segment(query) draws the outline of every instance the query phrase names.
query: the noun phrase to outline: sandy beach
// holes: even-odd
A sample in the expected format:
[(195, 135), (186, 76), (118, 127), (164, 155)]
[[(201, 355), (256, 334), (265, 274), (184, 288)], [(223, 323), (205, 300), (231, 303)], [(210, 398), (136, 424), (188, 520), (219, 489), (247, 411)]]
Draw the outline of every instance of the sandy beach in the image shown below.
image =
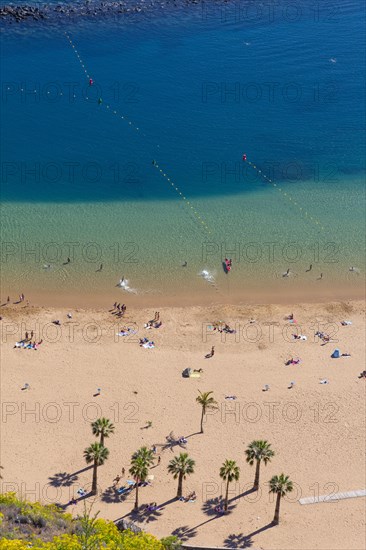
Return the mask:
[[(364, 313), (361, 301), (287, 305), (185, 307), (160, 309), (161, 328), (146, 330), (143, 324), (154, 317), (154, 309), (131, 308), (126, 297), (127, 310), (123, 319), (117, 319), (108, 309), (67, 309), (8, 304), (1, 308), (1, 360), (2, 432), (1, 464), (3, 468), (2, 492), (14, 490), (25, 498), (67, 505), (78, 489), (91, 487), (91, 470), (84, 461), (83, 450), (95, 440), (89, 423), (102, 415), (115, 423), (115, 433), (105, 440), (111, 456), (98, 471), (99, 496), (87, 500), (101, 516), (114, 520), (129, 516), (145, 530), (160, 537), (173, 533), (192, 544), (217, 546), (299, 550), (318, 549), (364, 549), (364, 498), (305, 505), (298, 504), (300, 498), (364, 489), (365, 380), (357, 378), (364, 367)], [(114, 478), (125, 468), (119, 487), (127, 480), (131, 454), (143, 445), (156, 445), (160, 463), (151, 468), (152, 484), (140, 490), (140, 505), (157, 502), (159, 510), (132, 515), (134, 493), (123, 499), (112, 486)], [(175, 501), (177, 483), (167, 471), (168, 462), (181, 451), (179, 446), (163, 450), (166, 438), (171, 433), (188, 439), (187, 452), (196, 462), (195, 471), (183, 484), (184, 495), (196, 491), (196, 502)], [(245, 449), (253, 439), (267, 439), (276, 453), (269, 465), (261, 467), (260, 491), (253, 493), (254, 468), (245, 463)], [(230, 486), (229, 514), (216, 515), (214, 509), (225, 490), (218, 473), (224, 459), (234, 459), (240, 468), (240, 481)], [(280, 525), (273, 528), (274, 499), (268, 492), (268, 479), (283, 472), (294, 482), (294, 491), (282, 500)], [(200, 434), (200, 408), (195, 401), (199, 391), (212, 391), (219, 408), (206, 417), (204, 434)], [(15, 343), (32, 331), (36, 341), (44, 340), (37, 350), (14, 348)], [(236, 333), (227, 334), (211, 330), (214, 321), (225, 321)], [(203, 370), (199, 378), (182, 378), (182, 371), (187, 367)], [(331, 342), (324, 344), (313, 334), (318, 331), (331, 335)], [(155, 349), (139, 347), (139, 337), (154, 341)], [(83, 511), (81, 501), (65, 508), (75, 515)], [(335, 348), (352, 356), (332, 359), (331, 355)], [(116, 336), (123, 326), (136, 332), (126, 337)], [(288, 358), (301, 358), (300, 364), (284, 366)], [(284, 317), (293, 312), (297, 323), (292, 324)], [(294, 333), (305, 335), (307, 340), (293, 340)], [(215, 356), (205, 359), (211, 347), (215, 345)], [(343, 320), (353, 323), (342, 327)], [(261, 391), (266, 383), (270, 391)], [(60, 319), (60, 327), (52, 323)]]

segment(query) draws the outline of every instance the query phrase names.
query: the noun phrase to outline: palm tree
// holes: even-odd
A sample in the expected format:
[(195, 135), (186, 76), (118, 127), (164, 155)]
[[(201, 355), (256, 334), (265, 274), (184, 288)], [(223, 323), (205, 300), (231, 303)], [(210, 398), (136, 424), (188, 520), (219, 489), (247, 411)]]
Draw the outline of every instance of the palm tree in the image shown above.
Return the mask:
[(201, 420), (201, 433), (203, 433), (203, 423), (204, 417), (208, 409), (209, 410), (217, 409), (217, 403), (213, 397), (211, 397), (212, 391), (208, 392), (202, 392), (198, 390), (200, 395), (196, 398), (196, 402), (201, 405), (202, 409)]
[(224, 481), (226, 480), (227, 482), (224, 508), (226, 512), (228, 508), (228, 499), (229, 483), (233, 481), (238, 481), (240, 476), (240, 470), (235, 461), (231, 460), (225, 460), (225, 461), (220, 469), (220, 476)]
[(271, 448), (271, 444), (264, 440), (256, 440), (251, 442), (245, 452), (246, 454), (246, 460), (251, 466), (256, 462), (256, 467), (255, 478), (253, 488), (257, 491), (259, 487), (260, 467), (261, 461), (263, 461), (266, 466), (267, 464), (275, 454)]
[(109, 435), (114, 433), (115, 427), (112, 422), (108, 419), (104, 417), (98, 419), (91, 424), (93, 434), (98, 437), (100, 434), (100, 444), (104, 446), (104, 438), (109, 437)]
[(92, 488), (91, 492), (94, 496), (97, 492), (97, 470), (98, 466), (103, 465), (107, 459), (109, 455), (109, 450), (105, 447), (99, 443), (94, 442), (89, 447), (84, 450), (84, 456), (87, 464), (93, 463), (93, 473)]
[(274, 517), (273, 522), (275, 525), (279, 525), (279, 517), (281, 497), (285, 496), (285, 495), (293, 490), (293, 484), (289, 477), (282, 474), (279, 476), (273, 476), (269, 482), (270, 488), (269, 492), (277, 494), (276, 504)]
[(137, 458), (141, 458), (145, 461), (148, 468), (150, 468), (154, 462), (154, 454), (152, 450), (147, 448), (146, 446), (143, 446), (135, 452), (132, 456), (132, 460), (136, 459)]
[(136, 492), (134, 509), (137, 510), (139, 505), (138, 504), (138, 491), (139, 483), (145, 481), (148, 475), (148, 466), (145, 459), (141, 456), (133, 456), (131, 462), (131, 466), (129, 472), (134, 479), (135, 483)]
[(168, 467), (168, 472), (173, 474), (174, 479), (178, 479), (178, 483), (177, 498), (181, 498), (183, 491), (183, 480), (186, 479), (186, 476), (194, 473), (195, 461), (189, 457), (187, 453), (180, 453), (180, 455), (175, 457), (169, 462)]

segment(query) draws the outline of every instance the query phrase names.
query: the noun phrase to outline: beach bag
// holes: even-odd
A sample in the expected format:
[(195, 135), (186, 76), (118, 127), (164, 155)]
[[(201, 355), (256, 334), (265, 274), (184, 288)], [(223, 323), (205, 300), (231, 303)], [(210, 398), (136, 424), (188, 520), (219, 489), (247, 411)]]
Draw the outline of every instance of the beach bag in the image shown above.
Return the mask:
[(191, 368), (187, 368), (182, 372), (182, 376), (185, 377), (190, 377), (192, 372), (192, 369)]

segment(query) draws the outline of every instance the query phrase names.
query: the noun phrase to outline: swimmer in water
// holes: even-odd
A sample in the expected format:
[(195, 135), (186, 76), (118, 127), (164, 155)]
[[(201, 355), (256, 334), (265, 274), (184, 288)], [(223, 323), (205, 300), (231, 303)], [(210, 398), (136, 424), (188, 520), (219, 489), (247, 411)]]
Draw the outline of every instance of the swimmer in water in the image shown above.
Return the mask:
[(92, 86), (93, 84), (93, 80), (91, 77), (89, 80), (89, 86)]
[(182, 267), (187, 267), (187, 261), (185, 261), (182, 265)]
[(247, 160), (247, 155), (244, 153), (242, 157), (242, 160), (245, 161)]
[(101, 105), (102, 103), (102, 98), (99, 98), (98, 101), (98, 105)]

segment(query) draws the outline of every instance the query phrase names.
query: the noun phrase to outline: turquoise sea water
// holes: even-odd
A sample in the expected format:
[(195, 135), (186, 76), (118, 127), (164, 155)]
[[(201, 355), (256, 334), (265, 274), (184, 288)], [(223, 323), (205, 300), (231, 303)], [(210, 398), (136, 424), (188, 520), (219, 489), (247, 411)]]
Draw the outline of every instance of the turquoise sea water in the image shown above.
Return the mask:
[[(169, 300), (185, 295), (188, 299), (231, 297), (270, 287), (284, 294), (305, 288), (319, 290), (318, 278), (323, 272), (323, 289), (354, 288), (363, 278), (365, 204), (364, 199), (364, 94), (365, 90), (364, 7), (350, 0), (334, 9), (334, 3), (322, 3), (318, 12), (307, 3), (296, 3), (297, 9), (281, 2), (273, 13), (264, 2), (261, 12), (254, 12), (253, 4), (234, 2), (223, 11), (195, 6), (111, 19), (52, 23), (30, 23), (4, 27), (2, 39), (2, 172), (1, 176), (2, 294), (15, 291), (96, 296), (116, 293), (114, 286), (123, 275), (140, 295)], [(225, 276), (221, 263), (226, 254), (233, 258), (233, 271)], [(203, 270), (208, 270), (216, 285), (198, 275)], [(80, 61), (64, 33), (68, 33), (80, 57)], [(361, 274), (348, 272), (349, 266), (357, 266)], [(93, 87), (88, 87), (88, 75), (94, 79)], [(252, 165), (242, 161), (244, 151)], [(281, 276), (290, 267), (290, 278)]]

